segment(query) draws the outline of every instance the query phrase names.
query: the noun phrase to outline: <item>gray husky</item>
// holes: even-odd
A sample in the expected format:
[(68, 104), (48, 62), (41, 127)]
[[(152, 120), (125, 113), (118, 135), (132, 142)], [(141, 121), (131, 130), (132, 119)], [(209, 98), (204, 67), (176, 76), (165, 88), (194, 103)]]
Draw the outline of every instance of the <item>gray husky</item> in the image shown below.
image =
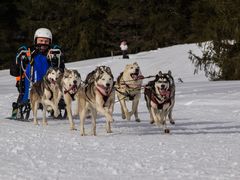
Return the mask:
[(107, 133), (111, 133), (111, 124), (113, 121), (112, 115), (115, 98), (115, 94), (113, 88), (114, 83), (114, 79), (111, 71), (109, 67), (103, 66), (105, 67), (99, 66), (101, 67), (98, 67), (88, 75), (85, 81), (85, 86), (81, 87), (78, 93), (78, 102), (80, 121), (80, 131), (82, 136), (85, 136), (84, 122), (88, 111), (90, 110), (91, 115), (92, 119), (92, 133), (95, 137), (96, 133), (96, 125), (97, 111), (106, 117), (106, 129)]
[(171, 131), (167, 128), (166, 123), (166, 119), (168, 118), (171, 124), (175, 124), (174, 120), (172, 118), (172, 113), (173, 107), (175, 103), (175, 85), (174, 80), (172, 76), (171, 71), (168, 71), (168, 73), (163, 73), (160, 71), (154, 80), (149, 82), (146, 86), (144, 91), (144, 95), (146, 102), (147, 107), (150, 114), (151, 124), (155, 123), (158, 126), (163, 126), (163, 129), (165, 133), (169, 133)]
[(49, 110), (54, 110), (54, 116), (57, 117), (60, 113), (58, 108), (58, 104), (61, 97), (61, 91), (58, 82), (60, 78), (61, 80), (61, 71), (57, 68), (49, 68), (46, 74), (43, 79), (43, 80), (37, 82), (32, 85), (30, 92), (30, 100), (33, 113), (34, 120), (34, 124), (38, 125), (37, 115), (37, 111), (40, 103), (42, 104), (43, 108), (43, 125), (47, 125), (46, 115), (46, 111)]

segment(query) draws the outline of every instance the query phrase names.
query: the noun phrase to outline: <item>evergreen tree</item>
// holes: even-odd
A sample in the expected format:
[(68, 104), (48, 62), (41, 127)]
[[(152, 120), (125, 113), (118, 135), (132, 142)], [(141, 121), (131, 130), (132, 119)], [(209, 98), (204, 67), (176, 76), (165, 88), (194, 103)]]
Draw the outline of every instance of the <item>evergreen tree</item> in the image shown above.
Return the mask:
[(21, 40), (22, 39), (19, 33), (18, 35), (15, 30), (18, 30), (15, 19), (18, 15), (18, 12), (16, 11), (16, 7), (14, 6), (13, 1), (1, 1), (0, 4), (0, 10), (1, 8), (0, 15), (0, 63), (0, 69), (1, 69), (9, 67), (10, 63), (10, 62), (14, 61), (15, 55), (14, 49), (16, 49), (16, 45), (15, 40), (17, 39)]
[[(220, 0), (212, 1), (206, 5), (206, 1), (202, 0), (201, 2), (197, 2), (194, 7), (194, 11), (192, 20), (193, 28), (194, 35), (198, 37), (200, 41), (199, 45), (203, 50), (203, 56), (201, 57), (197, 56), (190, 51), (190, 60), (194, 63), (196, 68), (195, 71), (196, 72), (200, 69), (204, 69), (206, 76), (213, 80), (222, 79), (240, 79), (240, 74), (238, 69), (240, 60), (239, 53), (240, 52), (239, 45), (239, 32), (238, 27), (240, 14), (238, 9), (240, 2), (234, 0), (232, 1), (224, 1)], [(209, 40), (207, 46), (201, 43), (201, 41)]]

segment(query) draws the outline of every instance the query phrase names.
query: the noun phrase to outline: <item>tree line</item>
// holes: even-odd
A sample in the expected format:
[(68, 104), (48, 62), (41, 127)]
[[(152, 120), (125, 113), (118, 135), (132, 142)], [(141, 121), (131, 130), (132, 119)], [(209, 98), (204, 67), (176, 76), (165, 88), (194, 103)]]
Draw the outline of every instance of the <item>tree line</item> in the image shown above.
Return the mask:
[[(201, 42), (209, 41), (212, 45), (203, 49), (203, 57), (199, 57), (191, 52), (189, 52), (189, 57), (196, 67), (196, 72), (200, 69), (204, 69), (208, 77), (212, 79), (240, 79), (239, 38), (239, 18), (240, 14), (239, 10), (240, 4), (237, 0), (152, 0), (123, 0), (119, 1), (107, 0), (15, 0), (10, 1), (4, 0), (0, 2), (0, 12), (0, 68), (8, 68), (10, 63), (15, 57), (17, 48), (22, 44), (33, 45), (33, 35), (36, 29), (40, 27), (46, 27), (52, 30), (53, 36), (53, 42), (62, 46), (68, 62), (98, 57), (110, 56), (113, 51), (115, 55), (120, 54), (119, 45), (122, 40), (127, 40), (129, 47), (129, 53), (134, 53), (168, 46), (178, 44), (195, 42), (202, 46)], [(219, 67), (217, 72), (215, 67), (215, 66)]]

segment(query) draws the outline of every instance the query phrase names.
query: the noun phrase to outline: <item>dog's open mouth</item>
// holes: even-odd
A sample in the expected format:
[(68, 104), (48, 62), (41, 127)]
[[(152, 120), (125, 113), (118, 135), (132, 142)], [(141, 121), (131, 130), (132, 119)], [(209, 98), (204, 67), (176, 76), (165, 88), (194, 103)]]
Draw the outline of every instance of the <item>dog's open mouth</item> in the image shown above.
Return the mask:
[(169, 97), (170, 95), (170, 91), (165, 88), (160, 88), (158, 87), (159, 94), (163, 97)]
[(55, 85), (56, 81), (53, 79), (51, 78), (49, 79), (50, 83)]
[(77, 92), (77, 85), (76, 84), (72, 85), (72, 88), (71, 89), (73, 92)]
[(139, 78), (139, 73), (131, 73), (130, 76), (131, 76), (133, 80), (138, 80)]
[(107, 95), (111, 92), (111, 86), (106, 86), (98, 84), (97, 83), (97, 88), (102, 94)]
[(70, 84), (70, 88), (69, 91), (71, 91), (73, 93), (77, 92), (77, 88), (78, 89), (76, 84), (75, 84), (71, 86)]

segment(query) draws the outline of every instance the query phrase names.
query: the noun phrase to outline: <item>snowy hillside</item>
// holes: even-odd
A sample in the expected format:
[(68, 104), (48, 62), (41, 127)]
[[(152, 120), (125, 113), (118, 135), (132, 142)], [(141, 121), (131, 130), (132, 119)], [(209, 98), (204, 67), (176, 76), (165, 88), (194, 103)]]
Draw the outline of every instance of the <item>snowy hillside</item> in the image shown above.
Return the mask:
[[(196, 53), (201, 53), (195, 44), (186, 44), (130, 55), (130, 60), (123, 59), (119, 56), (95, 59), (67, 64), (67, 68), (73, 68), (78, 70), (83, 78), (98, 65), (105, 65), (110, 66), (116, 79), (127, 63), (138, 62), (144, 76), (155, 75), (160, 69), (164, 72), (171, 70), (176, 81), (176, 102), (173, 113), (176, 125), (169, 126), (172, 134), (164, 134), (155, 126), (149, 124), (149, 117), (143, 96), (139, 105), (140, 124), (134, 121), (127, 122), (121, 118), (119, 102), (115, 104), (113, 134), (106, 134), (104, 126), (106, 121), (101, 115), (97, 121), (97, 137), (90, 136), (90, 120), (86, 120), (86, 132), (89, 136), (81, 137), (79, 129), (79, 118), (75, 118), (78, 131), (70, 131), (68, 120), (56, 120), (50, 119), (47, 127), (33, 125), (33, 123), (3, 119), (10, 115), (12, 102), (16, 100), (17, 92), (15, 85), (15, 79), (9, 75), (9, 70), (0, 71), (0, 91), (1, 95), (0, 110), (0, 179), (35, 179), (39, 180), (92, 179), (137, 179), (168, 179), (172, 180), (181, 179), (197, 179), (201, 180), (212, 179), (224, 180), (229, 179), (235, 180), (240, 179), (240, 95), (240, 81), (209, 82), (204, 76), (203, 72), (197, 75), (193, 75), (194, 68), (188, 58), (188, 50), (192, 50)], [(178, 77), (182, 79), (184, 83), (177, 82)]]

